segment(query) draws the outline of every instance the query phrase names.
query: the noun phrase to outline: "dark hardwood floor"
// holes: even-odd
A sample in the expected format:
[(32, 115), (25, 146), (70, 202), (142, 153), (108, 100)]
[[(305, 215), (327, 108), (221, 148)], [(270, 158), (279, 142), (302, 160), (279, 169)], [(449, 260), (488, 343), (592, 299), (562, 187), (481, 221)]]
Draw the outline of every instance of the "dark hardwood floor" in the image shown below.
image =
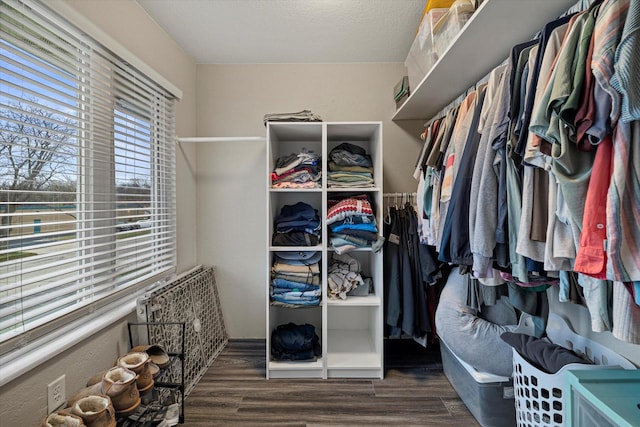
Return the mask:
[(439, 350), (435, 348), (425, 349), (410, 340), (387, 341), (385, 345), (385, 379), (334, 379), (330, 380), (308, 379), (265, 379), (265, 342), (261, 340), (231, 340), (187, 398), (185, 406), (185, 426), (346, 426), (475, 426), (479, 425), (452, 388), (442, 371)]

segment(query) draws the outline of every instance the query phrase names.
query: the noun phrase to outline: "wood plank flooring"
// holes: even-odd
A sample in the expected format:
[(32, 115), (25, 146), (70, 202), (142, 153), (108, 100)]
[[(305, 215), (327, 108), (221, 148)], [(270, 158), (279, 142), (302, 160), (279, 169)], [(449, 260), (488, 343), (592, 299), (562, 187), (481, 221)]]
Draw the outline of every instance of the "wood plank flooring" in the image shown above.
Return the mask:
[(386, 372), (384, 380), (352, 379), (321, 380), (317, 379), (265, 379), (265, 340), (231, 340), (187, 398), (185, 404), (185, 426), (193, 427), (228, 426), (355, 426), (458, 426), (471, 427), (479, 425), (443, 375), (438, 348), (426, 350), (409, 340), (399, 340), (385, 345), (385, 362)]

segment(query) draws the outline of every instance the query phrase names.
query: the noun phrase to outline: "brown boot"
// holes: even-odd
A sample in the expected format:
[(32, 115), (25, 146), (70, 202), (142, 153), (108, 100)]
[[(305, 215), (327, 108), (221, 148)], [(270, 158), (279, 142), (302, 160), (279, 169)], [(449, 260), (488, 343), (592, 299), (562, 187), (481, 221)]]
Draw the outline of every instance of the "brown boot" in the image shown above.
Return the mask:
[(108, 370), (104, 370), (95, 374), (87, 380), (86, 387), (90, 387), (102, 381), (103, 378), (107, 371)]
[(75, 403), (72, 409), (73, 413), (83, 419), (87, 427), (116, 427), (115, 412), (109, 397), (104, 395), (93, 395), (82, 398)]
[(102, 393), (110, 397), (117, 416), (125, 416), (131, 413), (137, 409), (141, 402), (139, 392), (136, 385), (136, 381), (137, 375), (132, 371), (126, 368), (118, 366), (108, 370), (101, 382), (101, 387)]
[(117, 362), (117, 365), (128, 369), (134, 372), (138, 375), (136, 382), (138, 390), (142, 394), (149, 390), (153, 386), (154, 382), (151, 370), (150, 369), (150, 364), (151, 360), (148, 354), (143, 352), (132, 352), (120, 357)]
[(100, 382), (99, 382), (89, 387), (82, 388), (74, 395), (66, 401), (65, 410), (63, 410), (71, 414), (71, 410), (75, 403), (82, 398), (93, 395), (103, 394), (102, 390), (102, 386)]
[(167, 367), (170, 363), (170, 358), (166, 351), (162, 347), (158, 345), (139, 345), (131, 349), (131, 352), (143, 352), (147, 353), (150, 357), (151, 361), (157, 365), (161, 369)]
[(71, 414), (62, 414), (55, 412), (46, 417), (40, 427), (86, 427), (81, 417)]

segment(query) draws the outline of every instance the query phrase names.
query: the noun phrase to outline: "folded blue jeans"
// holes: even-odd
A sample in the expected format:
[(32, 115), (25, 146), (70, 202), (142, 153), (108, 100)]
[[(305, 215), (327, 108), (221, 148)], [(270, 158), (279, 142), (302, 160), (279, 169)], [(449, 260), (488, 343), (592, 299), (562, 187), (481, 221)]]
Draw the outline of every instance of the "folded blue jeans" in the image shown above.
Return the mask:
[(310, 284), (292, 281), (280, 278), (276, 278), (272, 280), (272, 284), (273, 288), (302, 291), (300, 292), (307, 291), (318, 290), (320, 286)]

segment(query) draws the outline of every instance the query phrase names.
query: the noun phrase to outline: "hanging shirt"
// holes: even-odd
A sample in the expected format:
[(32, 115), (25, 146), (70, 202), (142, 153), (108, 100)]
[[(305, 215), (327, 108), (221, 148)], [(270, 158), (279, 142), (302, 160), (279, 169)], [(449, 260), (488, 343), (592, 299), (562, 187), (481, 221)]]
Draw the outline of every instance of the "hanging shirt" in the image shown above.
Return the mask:
[(574, 270), (599, 279), (606, 279), (606, 272), (607, 258), (605, 246), (607, 238), (606, 233), (606, 209), (608, 188), (611, 180), (611, 167), (613, 155), (613, 147), (611, 136), (607, 136), (598, 147), (594, 163), (594, 172), (590, 180), (585, 202), (585, 209), (583, 221), (583, 227), (580, 237), (580, 242), (574, 265)]
[[(528, 130), (536, 92), (536, 86), (539, 81), (539, 76), (540, 68), (546, 49), (549, 38), (556, 28), (568, 23), (572, 16), (571, 14), (546, 24), (543, 29), (538, 47), (537, 54), (534, 59), (534, 64), (529, 67), (529, 83), (527, 86), (526, 97), (522, 113), (522, 128)], [(523, 156), (527, 138), (529, 132), (522, 132), (515, 147), (515, 151), (521, 156)]]
[(473, 267), (474, 275), (479, 278), (492, 277), (490, 268), (496, 244), (496, 237), (498, 210), (498, 174), (496, 168), (496, 152), (493, 145), (501, 133), (506, 133), (506, 107), (508, 88), (508, 81), (510, 74), (510, 68), (502, 66), (499, 72), (498, 84), (495, 94), (494, 106), (489, 114), (473, 169), (472, 191), (475, 203), (471, 208), (472, 214), (470, 220), (470, 244), (473, 255)]
[(640, 1), (636, 0), (630, 0), (628, 12), (620, 42), (616, 50), (614, 66), (615, 71), (610, 82), (615, 89), (622, 94), (621, 120), (625, 122), (629, 122), (633, 120), (640, 120), (640, 81), (637, 79), (640, 74), (640, 61), (638, 61), (638, 52), (640, 52)]
[(468, 114), (470, 109), (474, 104), (474, 100), (476, 96), (476, 92), (472, 91), (466, 97), (460, 106), (455, 125), (453, 129), (446, 153), (444, 157), (444, 162), (443, 169), (440, 192), (440, 208), (438, 230), (436, 238), (436, 250), (440, 252), (441, 239), (450, 199), (460, 159), (455, 157), (460, 157), (462, 153), (468, 132), (472, 116)]
[(611, 99), (603, 106), (611, 111), (608, 117), (613, 130), (613, 152), (612, 175), (607, 201), (607, 278), (616, 281), (634, 281), (640, 279), (640, 250), (637, 245), (640, 240), (640, 211), (638, 207), (637, 190), (640, 185), (638, 179), (640, 172), (640, 151), (635, 146), (640, 139), (640, 124), (636, 122), (626, 123), (618, 121), (620, 100), (620, 94), (609, 84), (614, 71), (613, 67), (615, 51), (621, 39), (629, 4), (629, 0), (607, 1), (601, 5), (594, 32), (594, 50), (592, 62), (592, 70), (598, 87)]
[[(548, 122), (545, 115), (548, 99), (550, 82), (552, 82), (556, 61), (566, 35), (575, 20), (575, 15), (570, 19), (565, 19), (551, 30), (547, 36), (545, 49), (539, 62), (538, 80), (535, 85), (530, 84), (535, 90), (531, 121), (529, 130), (526, 134), (526, 142), (523, 160), (525, 164), (523, 176), (522, 215), (518, 232), (517, 253), (538, 262), (548, 262), (546, 267), (550, 270), (554, 270), (563, 265), (562, 259), (558, 263), (550, 264), (553, 241), (547, 242), (550, 229), (558, 232), (557, 236), (566, 242), (567, 231), (565, 225), (557, 223), (556, 211), (557, 199), (553, 191), (551, 200), (549, 193), (549, 185), (557, 185), (555, 179), (550, 181), (547, 171), (550, 167), (550, 157), (541, 150), (542, 140), (536, 131), (540, 130), (542, 134), (548, 127)], [(553, 204), (550, 211), (550, 199)]]
[(472, 170), (475, 159), (480, 136), (477, 130), (485, 97), (486, 85), (482, 85), (478, 90), (479, 94), (476, 98), (475, 104), (468, 114), (473, 117), (469, 127), (469, 131), (460, 163), (458, 174), (452, 192), (451, 201), (444, 224), (443, 235), (439, 257), (439, 260), (456, 264), (471, 265), (473, 260), (469, 243), (469, 220), (471, 181)]
[(579, 239), (579, 231), (582, 227), (582, 219), (584, 211), (584, 205), (593, 163), (594, 153), (579, 150), (575, 143), (575, 128), (573, 123), (563, 122), (561, 115), (563, 111), (567, 120), (571, 119), (571, 113), (565, 107), (565, 103), (569, 98), (575, 84), (573, 77), (577, 74), (575, 70), (578, 66), (584, 68), (589, 44), (595, 21), (593, 13), (582, 13), (577, 19), (570, 35), (567, 36), (564, 47), (559, 56), (558, 67), (558, 74), (570, 74), (571, 78), (563, 79), (556, 78), (554, 82), (556, 89), (552, 92), (547, 109), (547, 114), (551, 118), (547, 135), (552, 141), (552, 171), (557, 181), (566, 207), (567, 215), (563, 216), (564, 222), (570, 223), (573, 230), (573, 241), (577, 243)]
[(460, 107), (456, 122), (447, 151), (445, 155), (444, 173), (442, 183), (441, 195), (440, 198), (441, 202), (448, 202), (450, 198), (459, 162), (459, 156), (461, 156), (466, 136), (468, 133), (470, 121), (467, 117), (469, 110), (473, 108), (476, 92), (472, 91), (467, 96), (462, 103)]

